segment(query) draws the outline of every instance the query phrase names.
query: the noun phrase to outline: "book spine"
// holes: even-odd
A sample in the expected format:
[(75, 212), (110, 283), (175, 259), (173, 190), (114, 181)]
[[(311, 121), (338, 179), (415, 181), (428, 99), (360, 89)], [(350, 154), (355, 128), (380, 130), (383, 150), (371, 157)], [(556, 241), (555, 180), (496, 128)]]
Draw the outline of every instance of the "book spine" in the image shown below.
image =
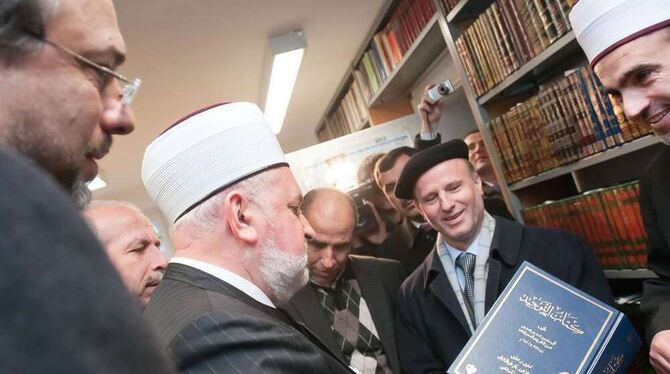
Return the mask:
[(606, 119), (601, 110), (597, 96), (591, 82), (587, 68), (583, 67), (577, 70), (580, 78), (580, 85), (583, 89), (584, 98), (588, 101), (587, 105), (592, 114), (592, 118), (596, 127), (596, 134), (602, 134), (602, 138), (608, 148), (613, 146), (615, 143), (609, 132), (607, 124), (605, 123)]
[(521, 5), (523, 10), (523, 22), (529, 30), (535, 53), (538, 54), (549, 46), (549, 42), (544, 30), (544, 28), (539, 17), (538, 11), (535, 6), (532, 0), (517, 0), (519, 5)]
[(513, 17), (509, 8), (508, 0), (499, 0), (498, 5), (499, 12), (495, 15), (500, 17), (499, 22), (503, 25), (503, 29), (507, 36), (514, 50), (517, 61), (517, 69), (530, 59), (529, 54), (525, 47), (522, 37), (515, 27)]
[(597, 141), (594, 130), (590, 123), (586, 109), (583, 106), (583, 101), (581, 100), (579, 87), (574, 74), (570, 73), (566, 77), (567, 82), (569, 87), (568, 92), (570, 104), (571, 105), (575, 120), (578, 124), (582, 137), (580, 142), (586, 156), (596, 153), (596, 149), (594, 147), (594, 143)]
[(608, 97), (602, 84), (596, 75), (591, 71), (589, 71), (593, 84), (597, 91), (599, 101), (603, 109), (609, 125), (612, 136), (616, 144), (620, 144), (624, 142), (621, 132), (617, 118), (614, 112)]
[(519, 35), (523, 45), (526, 52), (526, 60), (523, 62), (526, 62), (533, 58), (536, 54), (533, 43), (528, 30), (526, 26), (523, 21), (523, 15), (522, 10), (518, 7), (517, 0), (503, 0), (507, 7), (510, 11), (510, 18), (514, 26), (515, 34)]

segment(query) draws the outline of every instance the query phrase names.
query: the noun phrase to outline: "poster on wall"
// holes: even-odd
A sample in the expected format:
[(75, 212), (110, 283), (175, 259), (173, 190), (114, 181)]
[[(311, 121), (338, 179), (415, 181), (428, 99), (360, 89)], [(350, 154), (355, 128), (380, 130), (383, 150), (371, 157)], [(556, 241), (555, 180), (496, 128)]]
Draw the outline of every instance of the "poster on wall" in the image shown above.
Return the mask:
[(377, 126), (294, 152), (287, 154), (287, 158), (294, 174), (304, 192), (321, 187), (333, 187), (345, 191), (358, 186), (357, 171), (362, 161), (369, 155), (377, 153), (385, 153), (395, 148), (403, 146), (413, 146), (413, 136), (418, 130), (418, 119), (416, 115), (410, 115), (387, 123), (382, 126)]

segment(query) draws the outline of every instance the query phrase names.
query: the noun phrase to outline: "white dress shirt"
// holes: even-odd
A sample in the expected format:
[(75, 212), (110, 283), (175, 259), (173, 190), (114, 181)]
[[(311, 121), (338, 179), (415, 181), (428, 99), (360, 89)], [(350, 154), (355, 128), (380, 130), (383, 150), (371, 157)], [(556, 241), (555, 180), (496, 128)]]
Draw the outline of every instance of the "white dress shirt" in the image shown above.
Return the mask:
[[(448, 252), (457, 274), (458, 281), (462, 291), (464, 291), (465, 280), (463, 271), (460, 267), (456, 266), (456, 259), (463, 251), (454, 248), (448, 244), (444, 240), (443, 243), (446, 248), (447, 248)], [(479, 246), (479, 234), (470, 245), (465, 252), (471, 253), (475, 255), (477, 254), (477, 250)]]
[(244, 278), (226, 269), (204, 262), (188, 258), (180, 257), (174, 257), (170, 259), (170, 263), (177, 263), (195, 268), (211, 275), (233, 286), (260, 303), (273, 308), (276, 308), (272, 301), (256, 285)]

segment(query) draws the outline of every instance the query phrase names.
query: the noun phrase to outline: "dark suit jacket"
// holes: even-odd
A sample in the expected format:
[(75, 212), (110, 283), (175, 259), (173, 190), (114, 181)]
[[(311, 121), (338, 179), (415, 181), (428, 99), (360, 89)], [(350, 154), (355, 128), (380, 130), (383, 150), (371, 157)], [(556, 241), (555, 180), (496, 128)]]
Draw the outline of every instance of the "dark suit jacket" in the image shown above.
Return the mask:
[[(398, 311), (396, 315), (396, 334), (403, 373), (444, 373), (466, 343), (470, 336), (469, 328), (436, 251), (433, 250), (421, 267), (406, 279), (401, 288), (398, 301)], [(526, 227), (516, 222), (496, 217), (496, 227), (491, 244), (486, 291), (485, 309), (487, 313), (523, 261), (528, 261), (557, 277), (599, 299), (612, 304), (613, 298), (607, 282), (593, 252), (580, 237), (564, 231), (530, 227)]]
[(408, 219), (403, 219), (403, 221), (380, 245), (373, 249), (375, 257), (392, 259), (398, 261), (402, 264), (404, 274), (409, 275), (422, 263), (435, 244), (437, 234), (434, 230), (428, 233), (421, 233)]
[(665, 147), (651, 163), (641, 181), (640, 206), (648, 239), (648, 268), (653, 270), (660, 278), (645, 281), (641, 310), (646, 320), (646, 339), (649, 344), (654, 335), (660, 331), (670, 329), (670, 147)]
[(3, 300), (0, 310), (0, 373), (168, 373), (174, 370), (142, 315), (138, 303), (127, 291), (100, 244), (74, 207), (70, 198), (51, 178), (22, 158), (10, 155), (0, 148), (0, 283), (0, 290)]
[[(361, 289), (362, 297), (365, 300), (378, 333), (393, 372), (400, 373), (400, 369), (395, 338), (393, 328), (397, 292), (403, 279), (402, 266), (396, 261), (351, 255), (349, 265)], [(309, 283), (295, 295), (286, 307), (287, 312), (295, 319), (302, 322), (321, 338), (326, 345), (343, 359), (340, 348), (336, 344), (335, 338), (325, 313), (320, 305), (314, 285)]]
[(338, 358), (320, 349), (306, 336), (301, 333), (286, 314), (258, 302), (238, 289), (215, 277), (194, 268), (180, 264), (170, 264), (161, 283), (155, 291), (145, 312), (148, 318), (156, 327), (162, 343), (176, 359), (177, 367), (181, 372), (201, 373), (351, 373)]

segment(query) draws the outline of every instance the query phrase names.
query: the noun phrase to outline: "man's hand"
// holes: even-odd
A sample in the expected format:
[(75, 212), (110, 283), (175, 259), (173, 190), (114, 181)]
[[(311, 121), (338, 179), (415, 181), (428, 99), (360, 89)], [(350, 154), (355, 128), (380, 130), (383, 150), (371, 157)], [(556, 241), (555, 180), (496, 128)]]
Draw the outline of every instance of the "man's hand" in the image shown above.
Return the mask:
[(423, 98), (417, 107), (417, 108), (421, 118), (421, 133), (429, 133), (433, 134), (442, 114), (442, 108), (443, 100), (440, 100), (433, 104), (432, 104), (426, 100), (426, 95), (429, 90), (436, 85), (432, 84), (425, 87)]
[(657, 333), (652, 340), (650, 350), (650, 364), (655, 369), (658, 374), (670, 374), (670, 330), (664, 330)]

